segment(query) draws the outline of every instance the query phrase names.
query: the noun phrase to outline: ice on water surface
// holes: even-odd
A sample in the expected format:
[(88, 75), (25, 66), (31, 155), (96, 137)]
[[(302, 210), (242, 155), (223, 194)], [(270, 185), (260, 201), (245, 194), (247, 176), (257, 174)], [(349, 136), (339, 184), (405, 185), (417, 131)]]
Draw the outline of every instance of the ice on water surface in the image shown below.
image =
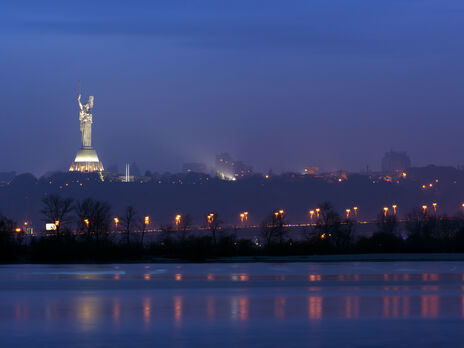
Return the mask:
[(78, 346), (150, 346), (156, 343), (161, 346), (189, 347), (194, 346), (342, 346), (427, 346), (446, 345), (453, 346), (464, 339), (461, 328), (464, 317), (464, 262), (330, 262), (322, 263), (124, 264), (114, 265), (16, 265), (0, 267), (0, 336), (4, 346), (40, 345), (47, 346), (73, 345)]

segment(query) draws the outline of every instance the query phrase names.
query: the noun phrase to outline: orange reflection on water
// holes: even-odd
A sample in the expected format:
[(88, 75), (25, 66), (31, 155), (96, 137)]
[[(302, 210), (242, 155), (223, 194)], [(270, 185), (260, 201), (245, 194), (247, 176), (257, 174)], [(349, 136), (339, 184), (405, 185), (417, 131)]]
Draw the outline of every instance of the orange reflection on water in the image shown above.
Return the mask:
[(183, 297), (181, 296), (174, 296), (174, 319), (176, 323), (180, 325), (182, 320), (183, 310)]
[(359, 316), (359, 310), (360, 304), (359, 296), (349, 296), (345, 298), (345, 317), (348, 318), (358, 318)]
[(101, 303), (99, 298), (95, 297), (85, 296), (87, 297), (79, 297), (77, 302), (75, 306), (75, 311), (78, 320), (82, 326), (82, 329), (93, 329), (95, 323), (98, 319), (98, 315), (100, 312), (100, 307)]
[(422, 276), (422, 280), (425, 281), (438, 281), (439, 279), (439, 275), (435, 273), (423, 273)]
[(231, 300), (231, 318), (234, 319), (247, 320), (248, 318), (248, 312), (249, 302), (248, 297), (244, 296), (234, 296)]
[(286, 299), (285, 297), (278, 297), (274, 299), (274, 316), (279, 318), (283, 318), (285, 317), (285, 313)]
[(120, 274), (114, 274), (114, 277), (112, 277), (116, 280), (120, 280)]
[(15, 306), (15, 320), (20, 321), (28, 318), (28, 308), (22, 304), (16, 303)]
[(438, 316), (439, 312), (439, 296), (437, 295), (422, 295), (421, 298), (421, 315), (424, 317), (430, 318), (434, 318)]
[(249, 304), (248, 297), (242, 296), (241, 296), (239, 300), (239, 314), (240, 320), (247, 320), (248, 318), (248, 308)]
[(210, 274), (212, 273), (206, 275), (208, 276), (205, 278), (209, 281), (214, 281), (215, 279), (215, 278), (214, 274)]
[(175, 280), (178, 281), (182, 281), (183, 278), (182, 275), (183, 274), (177, 273), (175, 275)]
[(241, 274), (239, 278), (241, 282), (242, 281), (248, 281), (249, 279), (249, 275), (247, 274)]
[(279, 275), (281, 276), (276, 276), (275, 279), (277, 281), (285, 281), (286, 279), (285, 275)]
[(402, 296), (402, 316), (405, 317), (409, 317), (410, 315), (410, 297), (408, 296)]
[(121, 312), (120, 299), (118, 298), (113, 298), (113, 306), (112, 310), (113, 318), (116, 323), (119, 323)]
[(308, 276), (308, 280), (312, 282), (317, 281), (321, 281), (321, 275), (317, 274), (311, 274)]
[(408, 274), (403, 274), (403, 281), (409, 281), (410, 279), (410, 275)]
[(209, 296), (206, 299), (206, 305), (207, 315), (208, 319), (212, 319), (211, 320), (215, 318), (215, 302), (213, 297)]
[(145, 274), (144, 275), (144, 280), (150, 280), (151, 279), (151, 275), (147, 273)]
[(151, 298), (149, 297), (145, 297), (143, 300), (143, 319), (145, 324), (150, 324), (152, 306), (151, 305)]
[(410, 304), (408, 296), (399, 296), (395, 295), (393, 296), (383, 296), (382, 300), (383, 302), (383, 310), (382, 315), (387, 318), (391, 317), (396, 318), (400, 316), (408, 317), (410, 313)]
[(359, 274), (354, 274), (353, 277), (354, 282), (355, 281), (359, 281), (360, 279), (360, 278)]
[(309, 296), (308, 299), (308, 315), (310, 319), (321, 319), (322, 315), (322, 297), (320, 296)]

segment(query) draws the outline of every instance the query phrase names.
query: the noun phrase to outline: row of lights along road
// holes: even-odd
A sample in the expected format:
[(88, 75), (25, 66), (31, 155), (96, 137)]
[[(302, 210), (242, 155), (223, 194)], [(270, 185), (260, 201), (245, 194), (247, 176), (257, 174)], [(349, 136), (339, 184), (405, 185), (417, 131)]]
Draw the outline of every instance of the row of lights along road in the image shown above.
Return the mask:
[[(321, 211), (319, 207), (313, 210), (309, 210), (309, 216), (312, 224), (314, 216), (318, 219)], [(355, 205), (352, 209), (348, 208), (345, 210), (346, 214), (346, 218), (350, 218), (352, 210), (355, 217), (357, 217), (359, 208)], [(248, 221), (249, 213), (246, 211), (239, 214), (240, 222), (243, 224)], [(216, 219), (216, 214), (212, 213), (207, 216), (207, 221), (208, 225), (212, 223)], [(182, 219), (182, 215), (178, 214), (175, 217), (175, 222), (176, 228), (180, 226)], [(284, 213), (284, 210), (280, 210), (273, 213), (275, 217), (283, 217)], [(397, 216), (398, 205), (395, 204), (391, 206), (393, 211), (393, 215)], [(144, 220), (144, 225), (147, 226), (150, 224), (150, 217), (145, 215)], [(383, 207), (384, 216), (387, 216), (389, 211), (390, 211), (390, 207), (387, 206)], [(120, 221), (118, 217), (114, 217), (114, 223), (117, 230)], [(432, 206), (434, 212), (436, 215), (438, 208), (438, 204), (434, 202)], [(425, 215), (428, 209), (428, 205), (422, 205), (422, 211)], [(84, 219), (84, 223), (88, 229), (90, 224), (90, 219)], [(54, 223), (55, 227), (59, 227), (60, 221), (55, 221)], [(25, 222), (23, 227), (27, 228), (29, 222)], [(16, 228), (15, 231), (20, 232), (23, 230), (20, 228)], [(460, 205), (464, 210), (464, 202)]]

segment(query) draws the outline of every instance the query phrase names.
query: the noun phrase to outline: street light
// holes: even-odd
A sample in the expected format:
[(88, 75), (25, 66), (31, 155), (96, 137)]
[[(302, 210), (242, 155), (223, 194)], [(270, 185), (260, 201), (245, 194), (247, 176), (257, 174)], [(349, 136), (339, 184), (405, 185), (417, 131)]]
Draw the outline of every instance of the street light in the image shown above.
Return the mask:
[(177, 215), (176, 215), (175, 219), (175, 223), (177, 227), (180, 225), (181, 219), (181, 215), (179, 214)]
[(114, 219), (114, 221), (116, 229), (117, 230), (119, 222), (119, 220), (116, 216)]
[(358, 207), (356, 206), (354, 207), (353, 208), (354, 211), (356, 218), (358, 214)]
[(144, 224), (147, 225), (149, 225), (150, 221), (150, 220), (149, 216), (145, 216), (144, 220)]
[(56, 226), (58, 227), (60, 223), (60, 221), (58, 220), (56, 220), (55, 223)]
[(346, 216), (348, 220), (351, 210), (350, 209), (346, 209)]
[(384, 211), (384, 215), (386, 218), (389, 208), (388, 207), (384, 207), (383, 209)]
[(84, 219), (84, 224), (85, 222), (87, 229), (89, 226), (89, 219)]
[(394, 213), (395, 216), (397, 212), (397, 205), (395, 204), (393, 205), (392, 206)]
[(316, 208), (316, 214), (317, 218), (319, 218), (320, 208)]
[(427, 209), (427, 205), (422, 205), (423, 213), (426, 214)]
[(248, 212), (242, 212), (240, 215), (240, 219), (241, 223), (247, 222), (248, 218)]
[(311, 210), (309, 211), (310, 219), (311, 224), (312, 222), (313, 216), (315, 212), (313, 211), (315, 210)]
[(434, 211), (435, 215), (437, 212), (437, 203), (432, 203), (432, 204)]
[(207, 220), (208, 224), (210, 224), (214, 221), (214, 217), (215, 215), (216, 214), (212, 213), (207, 216)]

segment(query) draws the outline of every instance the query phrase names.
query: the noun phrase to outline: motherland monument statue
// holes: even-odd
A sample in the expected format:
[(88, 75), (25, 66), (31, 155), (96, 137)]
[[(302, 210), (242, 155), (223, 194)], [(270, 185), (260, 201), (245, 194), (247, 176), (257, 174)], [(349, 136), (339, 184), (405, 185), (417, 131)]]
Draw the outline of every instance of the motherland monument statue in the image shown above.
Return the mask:
[(82, 96), (80, 90), (80, 82), (79, 85), (78, 99), (79, 111), (79, 115), (81, 138), (81, 148), (78, 152), (73, 163), (71, 165), (69, 171), (92, 172), (103, 172), (103, 166), (99, 159), (97, 154), (92, 145), (92, 129), (93, 119), (92, 110), (94, 106), (94, 96), (89, 96), (88, 103), (82, 104), (81, 100)]

